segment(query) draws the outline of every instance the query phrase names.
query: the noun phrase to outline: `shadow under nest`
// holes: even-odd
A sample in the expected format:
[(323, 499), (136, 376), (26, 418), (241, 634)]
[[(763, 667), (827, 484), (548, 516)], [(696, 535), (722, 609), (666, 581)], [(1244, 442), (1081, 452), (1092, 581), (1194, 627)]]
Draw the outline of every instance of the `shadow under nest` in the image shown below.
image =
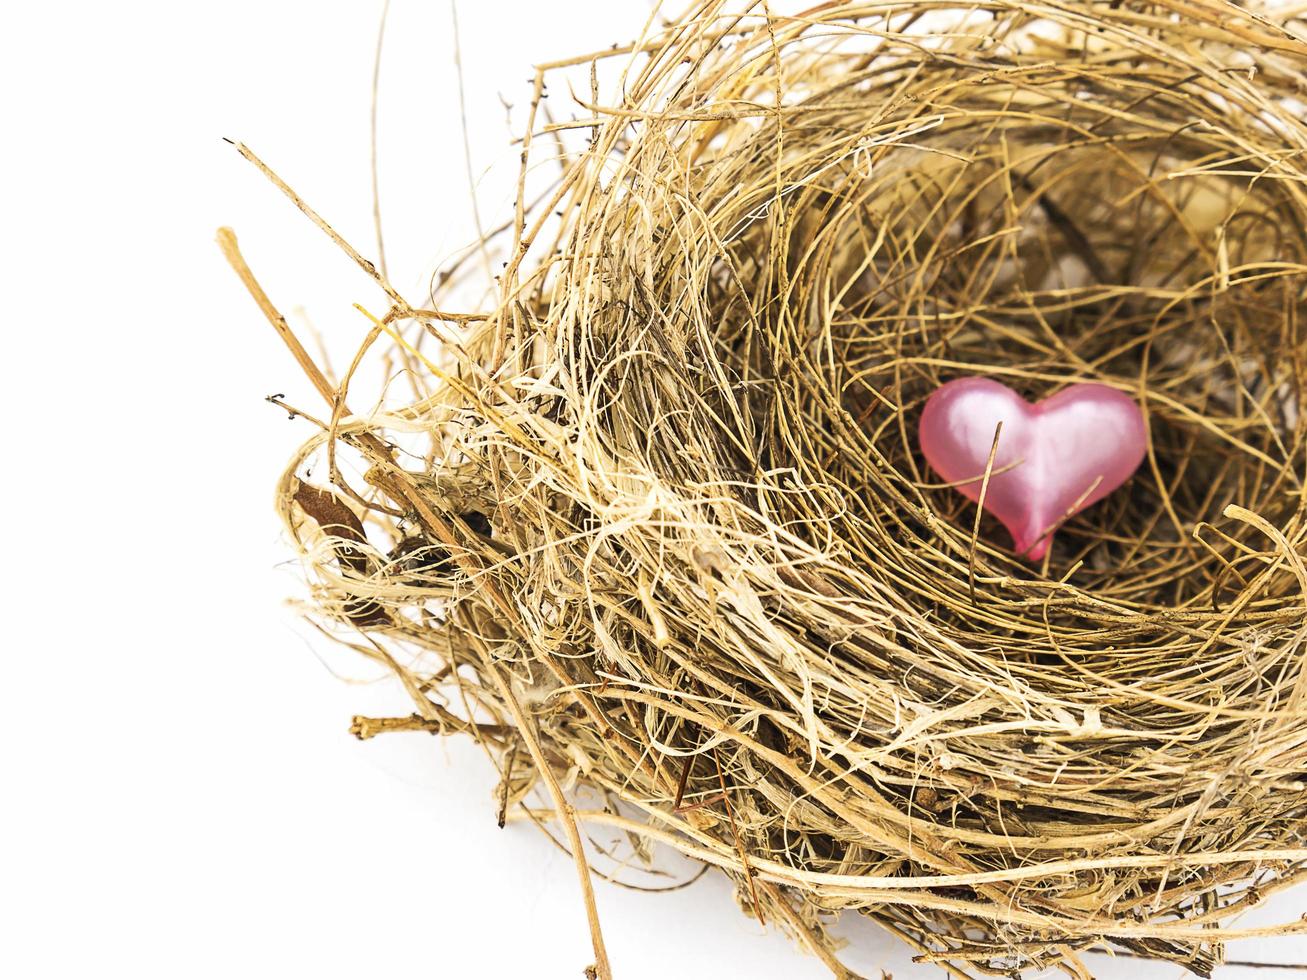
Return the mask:
[[(503, 772), (501, 816), (559, 816), (664, 844), (733, 876), (745, 911), (784, 925), (845, 976), (826, 923), (838, 911), (862, 912), (960, 976), (1054, 966), (1085, 976), (1077, 952), (1106, 944), (1208, 973), (1235, 932), (1220, 923), (1303, 876), (1307, 850), (1304, 510), (1303, 315), (1307, 308), (1307, 128), (1287, 104), (1295, 83), (1271, 50), (1252, 73), (1199, 31), (1208, 60), (1180, 56), (1183, 31), (1151, 5), (1091, 5), (1098, 35), (1061, 8), (990, 4), (990, 20), (926, 42), (915, 21), (857, 19), (833, 4), (799, 20), (726, 17), (711, 3), (648, 46), (621, 113), (599, 120), (548, 204), (564, 214), (545, 259), (526, 221), (505, 253), (518, 256), (487, 319), (436, 354), (430, 393), (402, 411), (348, 424), (336, 435), (400, 444), (392, 429), (431, 439), (422, 458), (368, 451), (367, 533), (317, 537), (293, 466), (282, 486), (287, 517), (314, 564), (317, 606), (410, 650), (384, 654), (418, 700), (421, 727), (479, 737)], [(1139, 400), (1149, 427), (1149, 455), (1130, 483), (1058, 529), (1046, 562), (1034, 568), (1010, 555), (1004, 531), (926, 469), (915, 442), (922, 402), (945, 380), (975, 374), (995, 377), (1033, 401), (1082, 380), (1110, 385)], [(545, 764), (550, 791), (586, 786), (604, 802), (593, 807), (530, 804)]]

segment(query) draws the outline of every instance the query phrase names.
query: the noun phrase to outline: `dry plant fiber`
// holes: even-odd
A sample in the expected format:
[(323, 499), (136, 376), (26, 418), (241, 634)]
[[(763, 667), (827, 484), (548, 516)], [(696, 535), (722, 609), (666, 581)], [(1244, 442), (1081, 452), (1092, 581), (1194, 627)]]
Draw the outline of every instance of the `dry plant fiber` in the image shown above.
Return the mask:
[[(733, 878), (743, 911), (788, 930), (841, 977), (851, 976), (827, 927), (840, 912), (866, 915), (957, 978), (1050, 969), (1088, 978), (1083, 952), (1106, 947), (1211, 973), (1230, 938), (1305, 931), (1303, 921), (1241, 928), (1237, 915), (1307, 874), (1307, 536), (1304, 383), (1307, 378), (1307, 42), (1291, 15), (1218, 0), (828, 3), (783, 15), (760, 3), (708, 1), (672, 21), (651, 20), (635, 44), (539, 67), (516, 208), (492, 243), (505, 261), (481, 310), (448, 313), (452, 291), (478, 274), (475, 260), (446, 268), (422, 306), (408, 304), (365, 259), (341, 242), (392, 297), (343, 378), (327, 378), (302, 349), (223, 232), (223, 248), (329, 404), (324, 414), (294, 405), (316, 429), (281, 479), (278, 504), (309, 570), (317, 618), (344, 641), (393, 668), (416, 702), (412, 718), (356, 720), (358, 735), (415, 728), (477, 738), (501, 774), (500, 820), (558, 821), (584, 884), (599, 977), (611, 975), (590, 885), (585, 832), (629, 832), (638, 852), (662, 844)], [(1001, 530), (926, 469), (914, 442), (921, 403), (944, 380), (993, 376), (1033, 399), (1091, 380), (1135, 397), (1149, 425), (1148, 456), (1131, 483), (1063, 525), (1041, 565), (1015, 559)], [(396, 366), (388, 398), (348, 390), (358, 365), (386, 355)], [(572, 78), (573, 120), (546, 115), (551, 78)], [(598, 68), (619, 77), (605, 95)]]

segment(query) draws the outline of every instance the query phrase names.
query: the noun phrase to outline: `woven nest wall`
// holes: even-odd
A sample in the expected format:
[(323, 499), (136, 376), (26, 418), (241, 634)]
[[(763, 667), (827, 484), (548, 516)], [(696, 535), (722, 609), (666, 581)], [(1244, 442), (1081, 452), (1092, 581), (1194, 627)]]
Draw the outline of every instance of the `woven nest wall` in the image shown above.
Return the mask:
[[(1274, 932), (1230, 925), (1238, 913), (1302, 877), (1307, 861), (1303, 382), (1307, 377), (1307, 132), (1302, 103), (1307, 46), (1268, 15), (1208, 0), (1150, 3), (823, 4), (797, 16), (710, 2), (605, 57), (621, 65), (621, 99), (578, 96), (580, 119), (548, 125), (537, 109), (559, 64), (541, 70), (522, 166), (534, 174), (558, 153), (555, 134), (587, 136), (542, 198), (523, 191), (506, 233), (495, 302), (469, 314), (397, 304), (367, 341), (390, 346), (419, 392), (412, 404), (351, 416), (337, 385), (333, 413), (287, 471), (279, 501), (311, 567), (316, 608), (398, 672), (417, 702), (414, 719), (358, 720), (359, 735), (405, 727), (475, 735), (502, 770), (502, 817), (558, 817), (578, 853), (585, 828), (630, 830), (731, 875), (744, 911), (783, 926), (845, 976), (826, 926), (839, 911), (865, 914), (959, 976), (1057, 966), (1086, 977), (1078, 952), (1108, 945), (1209, 972), (1230, 937)], [(1149, 427), (1148, 457), (1128, 485), (1060, 527), (1047, 557), (1035, 566), (1012, 555), (1005, 532), (926, 468), (914, 435), (923, 400), (944, 380), (993, 376), (1034, 400), (1081, 380), (1109, 385), (1137, 399)], [(310, 487), (300, 476), (329, 447), (334, 487)], [(350, 482), (335, 464), (336, 451), (364, 461), (366, 478)], [(595, 922), (597, 973), (609, 969)]]

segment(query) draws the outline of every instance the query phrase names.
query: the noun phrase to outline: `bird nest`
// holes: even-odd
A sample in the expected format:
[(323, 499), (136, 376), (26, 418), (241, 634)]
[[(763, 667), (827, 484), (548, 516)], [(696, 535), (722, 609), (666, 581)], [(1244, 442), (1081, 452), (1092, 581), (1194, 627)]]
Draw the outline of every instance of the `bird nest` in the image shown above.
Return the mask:
[[(1302, 929), (1302, 923), (1240, 928), (1237, 915), (1307, 873), (1307, 618), (1304, 385), (1307, 376), (1307, 131), (1301, 99), (1306, 46), (1284, 22), (1220, 1), (909, 3), (827, 3), (789, 17), (756, 5), (705, 2), (625, 47), (540, 68), (515, 213), (507, 216), (492, 302), (470, 314), (439, 309), (467, 267), (449, 271), (423, 309), (398, 297), (359, 353), (383, 344), (417, 392), (410, 402), (350, 415), (343, 385), (317, 378), (333, 409), (284, 475), (279, 502), (312, 573), (314, 607), (398, 673), (417, 704), (413, 718), (357, 720), (359, 735), (414, 728), (476, 736), (501, 770), (501, 818), (557, 819), (586, 879), (585, 833), (608, 827), (672, 848), (733, 878), (744, 910), (787, 929), (844, 977), (830, 923), (842, 911), (867, 916), (958, 977), (1057, 966), (1083, 977), (1082, 952), (1107, 946), (1209, 973), (1228, 939)], [(1136, 398), (1148, 426), (1147, 455), (1135, 478), (1100, 504), (1066, 520), (1041, 563), (1021, 561), (996, 523), (926, 468), (914, 438), (924, 399), (944, 381), (973, 374), (997, 378), (1032, 400), (1089, 380)], [(545, 120), (550, 78), (593, 64), (622, 73), (614, 100), (575, 86), (576, 119)], [(305, 463), (326, 454), (333, 488), (308, 484)], [(598, 976), (609, 972), (587, 880)], [(340, 455), (363, 464), (347, 479)]]

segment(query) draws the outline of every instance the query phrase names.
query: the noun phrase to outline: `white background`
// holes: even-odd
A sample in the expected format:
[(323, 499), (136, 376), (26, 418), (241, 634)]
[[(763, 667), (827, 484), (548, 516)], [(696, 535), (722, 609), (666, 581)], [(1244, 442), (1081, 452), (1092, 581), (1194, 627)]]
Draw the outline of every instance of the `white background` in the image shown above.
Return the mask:
[[(496, 828), (490, 767), (470, 744), (411, 734), (358, 743), (346, 733), (352, 713), (407, 713), (403, 692), (319, 639), (281, 605), (298, 584), (270, 504), (272, 483), (305, 429), (262, 401), (275, 390), (308, 407), (315, 397), (213, 246), (214, 229), (230, 223), (275, 303), (319, 329), (338, 358), (349, 353), (366, 325), (350, 303), (385, 309), (376, 289), (219, 138), (245, 140), (366, 254), (373, 254), (368, 137), (372, 65), (380, 3), (9, 3), (0, 8), (0, 119), (3, 123), (0, 327), (3, 331), (4, 523), (0, 834), (0, 977), (578, 978), (591, 956), (571, 861), (529, 827)], [(472, 236), (461, 143), (449, 8), (446, 0), (393, 0), (380, 77), (381, 191), (392, 279), (415, 297), (425, 272)], [(523, 106), (532, 63), (632, 38), (649, 12), (646, 1), (464, 2), (460, 10), (474, 165), (488, 222), (504, 217), (516, 152), (501, 98)], [(616, 975), (621, 978), (826, 977), (823, 967), (736, 910), (724, 880), (712, 874), (687, 890), (656, 897), (599, 884), (598, 901)], [(860, 927), (852, 962), (870, 976), (940, 976), (876, 930)], [(1307, 945), (1291, 940), (1232, 951), (1238, 958), (1307, 961)], [(1181, 976), (1180, 969), (1096, 957), (1101, 976)], [(1298, 893), (1272, 909), (1282, 917), (1307, 905)], [(1227, 980), (1268, 974), (1226, 969)]]

